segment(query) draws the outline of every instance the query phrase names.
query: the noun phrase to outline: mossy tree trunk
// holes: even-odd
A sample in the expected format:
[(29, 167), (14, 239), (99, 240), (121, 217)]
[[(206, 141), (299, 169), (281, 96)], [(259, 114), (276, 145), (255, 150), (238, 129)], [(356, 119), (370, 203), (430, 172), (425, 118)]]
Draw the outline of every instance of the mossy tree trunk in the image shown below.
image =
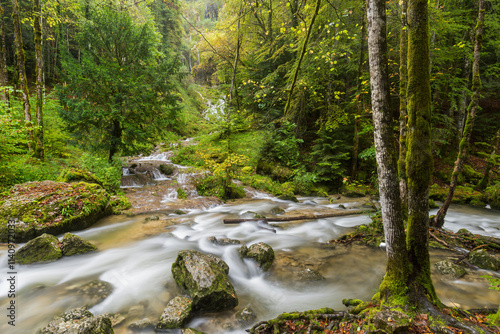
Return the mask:
[(447, 197), (443, 205), (432, 220), (430, 225), (437, 227), (442, 227), (444, 224), (444, 220), (454, 195), (454, 192), (458, 183), (458, 178), (462, 172), (468, 149), (469, 146), (475, 119), (479, 103), (481, 87), (481, 82), (479, 70), (480, 54), (482, 46), (484, 19), (484, 0), (480, 0), (478, 14), (475, 37), (473, 68), (472, 91), (472, 97), (467, 112), (467, 117), (466, 121), (460, 142), (458, 155), (456, 160), (451, 178), (450, 185)]
[(385, 0), (367, 0), (368, 47), (369, 55), (371, 93), (374, 128), (374, 139), (376, 154), (380, 199), (386, 244), (387, 260), (386, 274), (380, 288), (381, 300), (390, 302), (394, 298), (406, 294), (406, 288), (405, 283), (408, 276), (407, 258), (403, 217), (398, 180), (397, 159), (398, 151), (395, 144), (393, 128), (395, 124), (390, 107), (390, 99), (388, 75), (386, 28), (386, 7)]
[(16, 49), (17, 65), (19, 76), (19, 83), (22, 93), (24, 113), (28, 137), (28, 147), (30, 151), (31, 149), (33, 138), (33, 134), (31, 114), (31, 108), (29, 98), (29, 94), (26, 75), (25, 66), (25, 56), (23, 48), (22, 34), (21, 30), (20, 13), (19, 5), (17, 0), (12, 0), (12, 14), (14, 25), (15, 45)]
[(437, 304), (438, 300), (431, 279), (428, 247), (429, 229), (429, 205), (428, 201), (429, 193), (429, 184), (432, 176), (433, 162), (431, 147), (431, 104), (430, 71), (429, 36), (428, 19), (428, 0), (408, 0), (408, 85), (407, 96), (408, 126), (406, 166), (408, 181), (408, 210), (407, 237), (408, 259), (411, 272), (408, 278), (410, 304), (421, 306), (429, 301)]
[(488, 186), (489, 182), (489, 175), (492, 168), (495, 162), (496, 157), (498, 149), (500, 146), (500, 130), (498, 130), (495, 136), (496, 137), (495, 144), (488, 160), (487, 163), (484, 173), (483, 177), (477, 186), (477, 190), (482, 191)]
[(6, 34), (5, 27), (4, 12), (2, 4), (0, 2), (0, 26), (1, 32), (0, 30), (1, 37), (0, 35), (1, 40), (0, 53), (0, 87), (1, 85), (0, 99), (5, 102), (9, 109), (9, 93), (7, 89), (8, 81), (7, 61), (6, 54), (7, 56), (6, 43)]
[(42, 46), (42, 14), (40, 0), (34, 0), (34, 20), (35, 48), (36, 70), (36, 125), (37, 125), (35, 133), (36, 140), (35, 151), (34, 151), (36, 157), (44, 161), (44, 149), (43, 140), (44, 136), (43, 119), (43, 69)]
[(407, 24), (407, 0), (402, 0), (401, 5), (402, 12), (401, 15), (401, 23), (400, 46), (400, 71), (399, 75), (400, 79), (400, 91), (399, 95), (400, 99), (400, 115), (399, 124), (400, 128), (399, 143), (399, 154), (398, 167), (400, 190), (403, 208), (403, 212), (406, 212), (407, 208), (407, 184), (406, 167), (405, 163), (407, 150), (406, 146), (407, 128), (407, 120), (408, 116), (407, 111), (407, 102), (406, 98), (407, 90), (407, 57), (408, 47)]

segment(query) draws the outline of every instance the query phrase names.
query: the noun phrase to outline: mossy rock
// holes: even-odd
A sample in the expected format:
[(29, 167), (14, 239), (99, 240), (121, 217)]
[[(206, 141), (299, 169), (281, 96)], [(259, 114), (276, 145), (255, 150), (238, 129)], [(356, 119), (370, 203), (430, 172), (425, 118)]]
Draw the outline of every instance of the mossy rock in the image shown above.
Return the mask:
[(175, 170), (174, 166), (170, 164), (161, 164), (159, 167), (159, 169), (164, 175), (169, 176), (173, 174)]
[(177, 284), (181, 289), (185, 289), (193, 301), (193, 308), (195, 311), (208, 312), (222, 311), (234, 308), (238, 304), (238, 300), (235, 290), (228, 277), (229, 268), (224, 261), (212, 255), (193, 250), (185, 250), (179, 252), (176, 260), (172, 265), (172, 274)]
[(40, 334), (68, 334), (72, 333), (83, 334), (113, 334), (114, 332), (110, 316), (106, 315), (95, 316), (85, 308), (80, 308), (69, 311), (57, 317), (53, 320), (44, 328), (39, 331)]
[(441, 274), (450, 276), (454, 278), (460, 278), (464, 276), (467, 272), (464, 268), (446, 260), (444, 260), (434, 264), (435, 267)]
[(114, 214), (121, 214), (122, 210), (123, 211), (131, 208), (132, 206), (127, 197), (126, 197), (122, 195), (114, 195), (110, 197), (110, 198), (109, 204), (112, 208)]
[(470, 263), (474, 264), (480, 268), (484, 269), (497, 271), (500, 270), (500, 260), (498, 259), (494, 256), (490, 254), (486, 251), (486, 250), (483, 249), (471, 252), (470, 251), (468, 258)]
[(193, 328), (185, 328), (183, 329), (182, 330), (182, 334), (204, 334), (204, 332), (199, 331)]
[(69, 256), (91, 252), (97, 250), (97, 247), (91, 243), (85, 240), (78, 236), (71, 233), (66, 233), (61, 241), (61, 248), (63, 256)]
[(246, 307), (241, 310), (235, 314), (235, 319), (236, 317), (237, 321), (243, 325), (248, 325), (256, 321), (257, 320), (257, 316), (255, 312), (252, 308), (248, 307)]
[(62, 171), (58, 178), (58, 182), (74, 183), (72, 182), (81, 182), (94, 183), (103, 186), (103, 184), (95, 175), (88, 171), (80, 169), (73, 168)]
[(72, 184), (52, 181), (44, 181), (42, 182), (30, 182), (14, 186), (6, 193), (0, 195), (0, 242), (25, 242), (45, 233), (56, 235), (75, 230), (81, 230), (91, 226), (98, 220), (112, 213), (112, 209), (108, 204), (111, 196), (99, 185), (82, 182)]
[(242, 246), (239, 250), (240, 256), (243, 258), (247, 258), (254, 259), (259, 265), (262, 270), (266, 271), (270, 269), (275, 258), (274, 251), (271, 246), (263, 242), (259, 242), (248, 247), (246, 245)]
[(241, 243), (241, 241), (239, 240), (227, 238), (217, 238), (214, 236), (208, 238), (209, 241), (214, 244), (223, 246), (232, 245), (240, 245)]
[(498, 183), (494, 185), (487, 188), (486, 187), (485, 194), (486, 200), (491, 207), (493, 209), (500, 210), (500, 183)]
[(57, 260), (62, 257), (62, 252), (59, 246), (59, 241), (54, 235), (44, 234), (30, 241), (25, 245), (19, 249), (15, 253), (15, 262), (19, 264), (27, 264), (41, 262), (52, 262)]
[(171, 300), (170, 300), (160, 317), (159, 321), (156, 326), (157, 329), (171, 329), (182, 328), (193, 315), (192, 305), (192, 301), (190, 298), (183, 296), (178, 296)]

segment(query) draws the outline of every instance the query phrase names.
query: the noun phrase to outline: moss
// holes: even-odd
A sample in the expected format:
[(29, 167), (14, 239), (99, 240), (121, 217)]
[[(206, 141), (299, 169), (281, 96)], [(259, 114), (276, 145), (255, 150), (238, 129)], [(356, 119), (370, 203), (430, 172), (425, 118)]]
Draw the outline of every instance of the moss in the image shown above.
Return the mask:
[[(56, 235), (72, 230), (79, 230), (89, 227), (99, 219), (111, 213), (112, 209), (108, 204), (110, 199), (109, 195), (100, 185), (81, 182), (72, 184), (49, 181), (31, 182), (15, 186), (10, 189), (8, 196), (2, 197), (0, 209), (0, 242), (20, 242), (27, 241), (45, 233)], [(14, 228), (9, 239), (8, 221)]]
[(113, 211), (113, 214), (120, 214), (125, 210), (130, 209), (132, 206), (130, 202), (126, 196), (122, 195), (114, 195), (110, 197), (109, 205), (110, 205)]
[(178, 198), (181, 199), (187, 199), (188, 197), (184, 189), (180, 188), (177, 189)]
[(83, 181), (83, 182), (99, 184), (101, 186), (103, 186), (103, 183), (93, 174), (88, 171), (80, 169), (72, 168), (71, 168), (61, 172), (60, 176), (58, 177), (58, 181), (61, 182), (79, 182)]
[(15, 256), (15, 262), (19, 264), (27, 264), (41, 262), (50, 262), (55, 261), (62, 257), (62, 252), (58, 245), (59, 241), (54, 235), (44, 234), (30, 241), (25, 245), (16, 251)]
[(165, 175), (169, 176), (173, 174), (175, 170), (174, 166), (170, 164), (161, 164), (159, 167), (160, 171)]
[(91, 252), (97, 250), (96, 246), (78, 236), (71, 233), (66, 233), (61, 241), (61, 248), (63, 256), (69, 256)]

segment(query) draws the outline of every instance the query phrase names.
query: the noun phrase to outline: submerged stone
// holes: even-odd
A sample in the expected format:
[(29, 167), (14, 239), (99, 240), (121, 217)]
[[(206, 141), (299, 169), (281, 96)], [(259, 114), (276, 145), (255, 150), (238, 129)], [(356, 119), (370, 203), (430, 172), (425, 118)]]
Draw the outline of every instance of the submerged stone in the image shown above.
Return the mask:
[(241, 241), (239, 240), (227, 238), (217, 238), (214, 236), (208, 238), (209, 241), (217, 245), (225, 246), (230, 245), (237, 245), (241, 244)]
[(441, 274), (451, 276), (455, 278), (460, 278), (464, 276), (467, 273), (465, 269), (449, 261), (445, 260), (444, 260), (434, 264), (435, 267)]
[(130, 330), (135, 331), (140, 331), (149, 329), (153, 329), (155, 327), (155, 323), (153, 320), (146, 318), (141, 320), (140, 320), (132, 323), (127, 326)]
[(248, 325), (256, 321), (257, 317), (257, 316), (254, 310), (249, 307), (245, 307), (240, 311), (235, 314), (235, 316), (239, 323), (240, 323), (244, 325)]
[(190, 298), (183, 296), (179, 296), (169, 301), (169, 302), (163, 312), (156, 326), (157, 329), (174, 329), (183, 327), (186, 322), (192, 317), (192, 301)]
[(246, 245), (242, 246), (239, 250), (241, 257), (254, 259), (259, 265), (264, 272), (270, 269), (274, 260), (275, 254), (274, 256), (274, 251), (271, 246), (263, 242), (259, 242), (248, 247)]
[(295, 276), (298, 281), (314, 281), (325, 280), (325, 277), (315, 270), (308, 268), (301, 270), (294, 273)]
[(179, 252), (176, 260), (172, 265), (172, 273), (177, 285), (188, 292), (193, 301), (193, 308), (197, 311), (209, 312), (220, 311), (234, 308), (238, 303), (235, 290), (228, 278), (229, 267), (224, 261), (212, 255), (208, 255), (194, 250), (185, 250)]
[(186, 329), (182, 329), (182, 334), (202, 334), (204, 333), (193, 328), (184, 328)]
[(66, 233), (61, 241), (61, 248), (63, 256), (70, 256), (79, 254), (83, 254), (89, 252), (97, 250), (97, 247), (91, 243), (85, 240), (78, 236), (71, 233)]
[(494, 256), (490, 254), (486, 251), (486, 250), (483, 249), (471, 252), (470, 251), (468, 258), (469, 258), (469, 262), (483, 269), (492, 270), (496, 271), (500, 270), (500, 260)]
[(114, 289), (111, 283), (99, 280), (94, 280), (80, 287), (77, 293), (83, 296), (87, 299), (86, 306), (91, 307), (100, 303), (108, 297), (112, 293)]
[(113, 334), (114, 332), (112, 326), (110, 315), (105, 315), (95, 316), (85, 308), (80, 308), (69, 311), (57, 317), (38, 333), (43, 334), (97, 334), (95, 333), (104, 334)]
[(16, 251), (15, 255), (15, 259), (16, 263), (21, 264), (27, 264), (41, 262), (52, 262), (57, 260), (62, 257), (62, 252), (58, 245), (59, 241), (54, 235), (44, 234), (30, 241), (25, 245)]

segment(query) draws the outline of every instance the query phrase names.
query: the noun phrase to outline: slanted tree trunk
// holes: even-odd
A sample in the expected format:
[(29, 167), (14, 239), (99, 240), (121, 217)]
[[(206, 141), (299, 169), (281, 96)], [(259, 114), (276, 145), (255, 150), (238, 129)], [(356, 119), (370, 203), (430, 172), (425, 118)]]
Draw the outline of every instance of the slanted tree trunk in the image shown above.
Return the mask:
[(15, 44), (16, 50), (17, 64), (19, 75), (19, 85), (22, 92), (23, 103), (24, 113), (28, 137), (28, 147), (31, 152), (33, 137), (33, 133), (31, 119), (31, 108), (29, 98), (29, 94), (25, 69), (25, 57), (23, 47), (20, 18), (19, 5), (17, 0), (12, 0), (13, 12), (12, 14), (14, 25)]
[(408, 124), (406, 168), (408, 180), (408, 204), (407, 243), (410, 272), (408, 283), (410, 304), (427, 307), (430, 301), (434, 304), (439, 302), (434, 289), (430, 274), (430, 264), (428, 247), (429, 229), (429, 209), (428, 198), (433, 166), (433, 161), (431, 147), (431, 104), (430, 71), (429, 36), (428, 19), (428, 0), (408, 0), (408, 85), (407, 98)]
[(399, 74), (400, 80), (400, 91), (399, 95), (400, 99), (400, 112), (399, 125), (400, 129), (399, 144), (399, 154), (398, 167), (400, 191), (404, 213), (407, 209), (407, 191), (406, 160), (407, 146), (406, 148), (407, 126), (407, 120), (408, 116), (407, 111), (407, 102), (406, 98), (407, 90), (407, 54), (408, 50), (407, 21), (407, 0), (402, 0), (401, 5), (402, 10), (401, 17), (401, 25), (402, 27), (400, 37), (400, 70)]
[(374, 129), (374, 139), (376, 154), (380, 199), (387, 253), (387, 267), (385, 276), (380, 288), (380, 296), (382, 301), (389, 301), (393, 296), (405, 294), (406, 290), (405, 285), (408, 274), (405, 235), (400, 195), (399, 191), (397, 167), (397, 151), (394, 139), (393, 127), (394, 123), (390, 107), (390, 97), (388, 75), (388, 66), (386, 32), (386, 9), (385, 0), (367, 0), (368, 47), (369, 55), (371, 93)]
[(462, 172), (465, 159), (466, 158), (476, 114), (480, 98), (481, 82), (479, 70), (480, 53), (482, 45), (484, 18), (484, 0), (479, 0), (479, 10), (476, 28), (474, 54), (473, 67), (472, 98), (468, 108), (466, 121), (461, 140), (459, 146), (459, 150), (452, 175), (449, 189), (447, 197), (443, 205), (432, 220), (431, 225), (437, 227), (442, 227), (444, 224), (444, 220), (454, 195), (454, 192), (458, 183), (458, 178)]
[(319, 11), (321, 4), (321, 0), (317, 0), (316, 4), (315, 11), (311, 20), (302, 48), (294, 74), (292, 80), (291, 87), (288, 93), (288, 97), (287, 102), (285, 108), (285, 115), (287, 115), (290, 107), (291, 101), (299, 70), (300, 70), (301, 63), (305, 54), (307, 49), (307, 45), (309, 40), (314, 23)]
[(42, 29), (41, 25), (42, 19), (42, 15), (40, 3), (40, 0), (34, 0), (34, 22), (35, 44), (36, 74), (36, 92), (37, 96), (36, 101), (36, 123), (37, 127), (35, 132), (36, 138), (36, 143), (34, 152), (36, 157), (44, 161), (44, 150), (43, 139), (44, 135), (43, 120), (43, 70), (42, 47)]

